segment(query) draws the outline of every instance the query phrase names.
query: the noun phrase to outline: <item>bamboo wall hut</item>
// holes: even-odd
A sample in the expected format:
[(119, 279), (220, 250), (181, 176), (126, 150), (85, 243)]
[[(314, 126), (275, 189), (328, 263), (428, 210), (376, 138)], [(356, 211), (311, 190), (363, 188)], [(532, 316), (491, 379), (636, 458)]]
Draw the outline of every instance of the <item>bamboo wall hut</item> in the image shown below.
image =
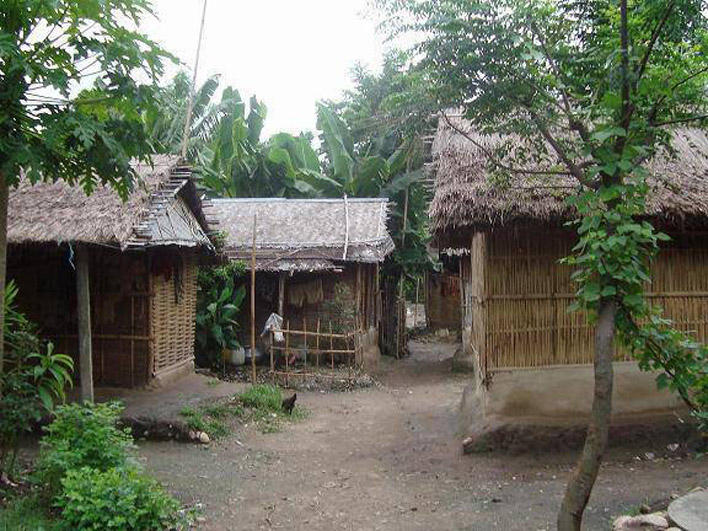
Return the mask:
[(96, 385), (128, 387), (142, 386), (173, 377), (193, 369), (196, 296), (196, 270), (198, 262), (211, 253), (205, 209), (196, 192), (189, 168), (180, 165), (177, 157), (155, 156), (152, 165), (136, 164), (134, 168), (139, 178), (133, 191), (124, 203), (110, 187), (98, 186), (88, 198), (81, 189), (61, 182), (32, 185), (24, 180), (10, 193), (8, 223), (8, 279), (14, 279), (20, 289), (19, 306), (31, 319), (39, 324), (42, 336), (54, 342), (56, 350), (78, 357), (79, 343), (77, 328), (77, 266), (82, 254), (88, 260), (93, 378)]
[[(225, 234), (225, 254), (232, 260), (241, 260), (250, 266), (253, 243), (253, 223), (256, 218), (256, 330), (260, 333), (269, 315), (274, 312), (282, 316), (290, 329), (315, 331), (318, 322), (322, 331), (331, 328), (336, 332), (356, 332), (362, 335), (361, 341), (370, 345), (370, 350), (377, 351), (381, 306), (378, 284), (379, 265), (395, 247), (386, 227), (388, 207), (386, 199), (302, 199), (258, 198), (254, 199), (218, 199), (213, 201), (216, 229)], [(245, 312), (242, 320), (243, 344), (249, 344), (250, 313)]]
[[(576, 238), (563, 224), (574, 215), (564, 199), (576, 185), (568, 178), (516, 174), (502, 187), (492, 185), (486, 153), (463, 136), (462, 131), (490, 151), (503, 142), (501, 137), (477, 135), (461, 118), (454, 118), (451, 125), (442, 120), (434, 143), (436, 180), (435, 194), (430, 209), (432, 229), (439, 246), (469, 250), (469, 254), (461, 261), (463, 354), (473, 357), (476, 375), (474, 389), (467, 393), (471, 405), (466, 411), (488, 418), (510, 419), (548, 423), (572, 423), (582, 421), (588, 413), (592, 398), (593, 334), (584, 314), (567, 312), (576, 289), (570, 279), (571, 269), (559, 263), (560, 258), (569, 254)], [(647, 296), (683, 329), (702, 341), (708, 340), (708, 137), (697, 130), (685, 129), (675, 132), (676, 155), (658, 154), (649, 164), (652, 188), (647, 212), (653, 222), (672, 237), (654, 262)], [(653, 374), (642, 373), (623, 351), (616, 352), (614, 406), (615, 420), (664, 415), (680, 406), (678, 398), (656, 388)]]

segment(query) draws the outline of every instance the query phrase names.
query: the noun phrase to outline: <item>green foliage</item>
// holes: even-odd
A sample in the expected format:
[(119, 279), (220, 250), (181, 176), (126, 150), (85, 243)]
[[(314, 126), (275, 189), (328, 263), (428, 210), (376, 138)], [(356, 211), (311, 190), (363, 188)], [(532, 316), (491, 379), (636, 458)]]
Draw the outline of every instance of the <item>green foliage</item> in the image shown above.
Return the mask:
[(232, 262), (222, 266), (200, 268), (198, 275), (197, 310), (196, 319), (196, 362), (202, 366), (216, 366), (220, 363), (222, 350), (238, 348), (239, 344), (237, 337), (238, 324), (236, 319), (246, 294), (245, 286), (235, 287), (235, 279), (243, 274), (245, 269), (242, 263)]
[[(194, 94), (193, 118), (188, 134), (187, 157), (197, 168), (203, 186), (213, 195), (221, 197), (306, 197), (319, 196), (321, 187), (334, 184), (321, 174), (317, 155), (311, 146), (311, 138), (305, 134), (295, 136), (285, 133), (277, 133), (265, 141), (260, 139), (267, 114), (266, 106), (253, 95), (247, 104), (233, 87), (225, 87), (219, 101), (213, 100), (219, 85), (218, 76), (211, 76)], [(156, 95), (159, 105), (143, 115), (155, 152), (178, 152), (181, 144), (191, 82), (187, 73), (181, 72)]]
[[(570, 201), (576, 212), (577, 245), (565, 262), (574, 267), (578, 287), (576, 308), (588, 311), (592, 318), (602, 306), (614, 302), (619, 309), (615, 322), (620, 342), (636, 356), (642, 368), (662, 371), (657, 384), (676, 390), (706, 427), (707, 394), (706, 349), (678, 330), (644, 299), (651, 263), (661, 241), (668, 239), (646, 222), (649, 186), (644, 166), (660, 149), (671, 154), (671, 127), (680, 124), (706, 126), (708, 70), (704, 67), (708, 45), (708, 19), (700, 0), (630, 2), (601, 0), (589, 3), (503, 0), (495, 3), (473, 0), (380, 0), (392, 33), (412, 33), (419, 38), (415, 51), (421, 59), (414, 67), (429, 82), (432, 99), (440, 111), (459, 109), (477, 132), (514, 134), (487, 156), (490, 173), (497, 175), (525, 174), (529, 186), (555, 186), (559, 177), (577, 189)], [(528, 167), (542, 168), (529, 176)], [(672, 176), (663, 176), (670, 187)]]
[(177, 522), (176, 514), (179, 507), (177, 501), (164, 491), (161, 485), (132, 467), (110, 468), (104, 470), (85, 467), (69, 470), (61, 482), (63, 492), (55, 499), (54, 506), (61, 511), (60, 529), (73, 530), (73, 529), (100, 530), (109, 529), (160, 530), (174, 527)]
[[(433, 264), (427, 253), (427, 244), (429, 240), (427, 211), (429, 196), (423, 183), (425, 176), (423, 165), (426, 154), (422, 138), (433, 133), (434, 125), (427, 110), (428, 100), (424, 94), (426, 84), (420, 82), (419, 73), (407, 70), (408, 57), (400, 52), (386, 55), (381, 74), (372, 74), (359, 65), (353, 71), (354, 88), (346, 93), (341, 101), (318, 104), (318, 126), (325, 155), (325, 172), (340, 183), (340, 191), (354, 197), (387, 197), (391, 202), (389, 229), (397, 248), (384, 265), (383, 274), (397, 278), (402, 270), (406, 276), (414, 276), (431, 268)], [(408, 206), (404, 217), (406, 195)]]
[(89, 194), (99, 182), (112, 184), (123, 196), (132, 187), (134, 175), (129, 163), (134, 157), (145, 158), (150, 149), (140, 113), (154, 103), (154, 86), (142, 84), (137, 80), (148, 78), (154, 80), (162, 74), (164, 60), (172, 58), (154, 43), (134, 29), (143, 17), (153, 14), (149, 0), (118, 0), (107, 2), (100, 0), (19, 0), (0, 4), (1, 31), (0, 36), (0, 104), (4, 118), (0, 127), (0, 173), (10, 185), (17, 184), (22, 170), (31, 181), (62, 179), (72, 184), (80, 184)]
[(57, 409), (55, 420), (45, 430), (45, 434), (40, 443), (41, 448), (36, 471), (36, 481), (45, 487), (51, 496), (60, 492), (62, 479), (70, 472), (86, 467), (101, 471), (125, 466), (134, 447), (132, 438), (128, 428), (119, 429), (116, 425), (123, 407), (116, 402), (99, 404), (72, 404), (63, 406)]
[[(161, 87), (156, 95), (157, 104), (144, 112), (143, 117), (149, 138), (155, 152), (171, 154), (180, 153), (191, 86), (191, 78), (187, 72), (181, 71), (165, 87)], [(225, 116), (229, 107), (233, 102), (228, 99), (214, 105), (212, 99), (219, 85), (219, 76), (215, 75), (210, 77), (199, 87), (195, 89), (190, 127), (187, 133), (187, 158), (191, 161), (196, 161), (201, 153), (207, 148), (221, 119)]]
[(119, 403), (94, 404), (70, 404), (58, 408), (55, 420), (45, 430), (45, 434), (40, 443), (40, 453), (34, 478), (55, 509), (61, 511), (56, 525), (61, 529), (158, 529), (175, 528), (178, 524), (178, 503), (154, 480), (143, 474), (132, 457), (133, 441), (128, 428), (121, 429), (116, 426), (122, 407)]
[(48, 512), (40, 497), (36, 495), (29, 495), (10, 499), (5, 502), (4, 506), (0, 507), (0, 531), (49, 531), (57, 528), (56, 523), (50, 519)]
[(52, 344), (43, 345), (37, 334), (37, 327), (16, 309), (15, 301), (19, 293), (13, 281), (7, 284), (4, 298), (5, 320), (5, 369), (0, 375), (0, 472), (8, 473), (14, 461), (17, 441), (20, 434), (30, 431), (43, 416), (52, 412), (56, 404), (65, 401), (64, 388), (71, 384), (72, 360), (68, 356), (54, 353)]

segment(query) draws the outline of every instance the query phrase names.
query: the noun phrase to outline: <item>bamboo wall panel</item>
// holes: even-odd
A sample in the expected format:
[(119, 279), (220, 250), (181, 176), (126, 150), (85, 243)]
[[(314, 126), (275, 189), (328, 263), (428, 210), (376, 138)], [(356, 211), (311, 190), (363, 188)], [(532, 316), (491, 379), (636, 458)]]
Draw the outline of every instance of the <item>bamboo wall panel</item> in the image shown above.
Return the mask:
[[(147, 379), (148, 333), (147, 329), (149, 301), (147, 260), (143, 253), (121, 252), (111, 248), (92, 247), (89, 276), (91, 305), (92, 345), (94, 380), (95, 385), (126, 387), (144, 385)], [(19, 304), (22, 311), (40, 326), (40, 336), (55, 343), (55, 351), (71, 355), (75, 362), (75, 378), (78, 378), (78, 352), (75, 272), (73, 266), (73, 254), (69, 246), (46, 245), (11, 246), (9, 255), (8, 276), (15, 279), (20, 290)]]
[(151, 323), (150, 329), (151, 345), (152, 373), (156, 374), (180, 365), (193, 359), (194, 351), (196, 304), (196, 283), (197, 267), (195, 257), (188, 254), (160, 253), (153, 258), (152, 278)]
[[(482, 366), (488, 369), (507, 367), (533, 367), (592, 363), (593, 345), (593, 331), (582, 312), (567, 312), (576, 288), (570, 278), (571, 269), (559, 263), (560, 258), (570, 253), (574, 236), (566, 231), (549, 231), (541, 235), (532, 231), (512, 230), (488, 232), (487, 255), (484, 279), (484, 319), (486, 330)], [(674, 241), (661, 251), (652, 268), (652, 283), (646, 287), (651, 301), (664, 309), (664, 315), (674, 320), (679, 329), (690, 332), (701, 341), (708, 339), (708, 238), (704, 235), (674, 235)], [(619, 351), (616, 359), (629, 359), (627, 354)], [(475, 280), (473, 276), (466, 284), (473, 285)], [(473, 323), (480, 318), (475, 315)]]

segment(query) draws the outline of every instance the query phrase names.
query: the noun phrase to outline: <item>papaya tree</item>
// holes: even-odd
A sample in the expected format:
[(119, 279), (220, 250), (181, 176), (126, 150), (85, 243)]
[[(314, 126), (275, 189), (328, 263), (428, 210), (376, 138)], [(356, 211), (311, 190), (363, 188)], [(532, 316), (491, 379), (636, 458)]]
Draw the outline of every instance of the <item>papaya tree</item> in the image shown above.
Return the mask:
[[(155, 81), (162, 73), (164, 61), (172, 57), (137, 30), (141, 19), (154, 13), (148, 0), (9, 0), (0, 3), (0, 294), (5, 288), (8, 193), (24, 177), (32, 182), (61, 180), (80, 186), (89, 194), (99, 183), (110, 184), (125, 198), (132, 186), (135, 175), (129, 162), (135, 158), (147, 160), (150, 147), (140, 114), (154, 102)], [(0, 372), (2, 368), (3, 341), (0, 336)], [(0, 334), (3, 329), (3, 312), (0, 307)]]
[[(708, 22), (702, 0), (592, 0), (588, 2), (534, 0), (529, 2), (461, 0), (381, 0), (390, 31), (408, 33), (417, 39), (418, 68), (426, 72), (442, 120), (448, 109), (458, 109), (477, 132), (512, 135), (498, 150), (486, 151), (489, 167), (497, 174), (528, 174), (529, 165), (551, 160), (535, 177), (560, 175), (575, 182), (569, 201), (577, 214), (572, 226), (577, 234), (577, 244), (565, 262), (574, 267), (577, 286), (576, 309), (586, 311), (595, 326), (594, 368), (595, 388), (590, 422), (583, 452), (568, 483), (558, 516), (558, 529), (578, 531), (607, 443), (611, 409), (614, 345), (617, 341), (636, 356), (642, 369), (659, 371), (658, 384), (675, 389), (705, 428), (708, 408), (708, 359), (706, 347), (676, 329), (643, 297), (651, 262), (665, 236), (647, 222), (647, 197), (651, 189), (646, 163), (659, 151), (670, 154), (676, 126), (706, 127), (708, 115), (706, 54), (708, 50)], [(663, 176), (671, 186), (671, 175)]]

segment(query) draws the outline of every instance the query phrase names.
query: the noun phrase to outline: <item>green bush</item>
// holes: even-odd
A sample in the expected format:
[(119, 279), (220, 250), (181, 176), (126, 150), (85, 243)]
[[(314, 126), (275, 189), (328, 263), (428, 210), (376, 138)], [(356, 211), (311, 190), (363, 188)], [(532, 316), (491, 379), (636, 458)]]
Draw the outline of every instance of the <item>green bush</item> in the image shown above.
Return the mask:
[(238, 324), (236, 320), (246, 294), (245, 286), (236, 287), (236, 279), (242, 275), (245, 270), (242, 262), (230, 262), (225, 265), (214, 267), (201, 267), (198, 272), (198, 279), (195, 344), (196, 364), (203, 367), (218, 367), (222, 362), (222, 349), (236, 349), (239, 345), (237, 337)]
[(52, 412), (56, 403), (64, 402), (65, 397), (64, 390), (66, 386), (71, 385), (72, 360), (67, 355), (54, 353), (52, 343), (44, 344), (38, 337), (37, 326), (16, 309), (15, 301), (19, 292), (11, 280), (6, 287), (3, 300), (5, 311), (4, 334), (5, 357), (3, 370), (0, 374), (0, 474), (12, 476), (19, 435), (32, 429), (42, 417)]
[(116, 426), (122, 407), (119, 403), (104, 403), (102, 404), (71, 404), (58, 408), (55, 420), (45, 430), (45, 434), (40, 443), (41, 447), (36, 476), (40, 483), (46, 487), (50, 495), (55, 495), (61, 489), (61, 481), (69, 472), (85, 467), (89, 467), (98, 471), (105, 471), (113, 468), (125, 466), (134, 447), (132, 438), (128, 428), (120, 429)]
[(62, 480), (62, 493), (56, 498), (54, 506), (61, 510), (60, 529), (104, 530), (106, 529), (159, 530), (175, 527), (179, 506), (176, 500), (166, 493), (162, 486), (133, 467), (111, 468), (103, 471), (85, 467), (77, 470), (69, 470)]

